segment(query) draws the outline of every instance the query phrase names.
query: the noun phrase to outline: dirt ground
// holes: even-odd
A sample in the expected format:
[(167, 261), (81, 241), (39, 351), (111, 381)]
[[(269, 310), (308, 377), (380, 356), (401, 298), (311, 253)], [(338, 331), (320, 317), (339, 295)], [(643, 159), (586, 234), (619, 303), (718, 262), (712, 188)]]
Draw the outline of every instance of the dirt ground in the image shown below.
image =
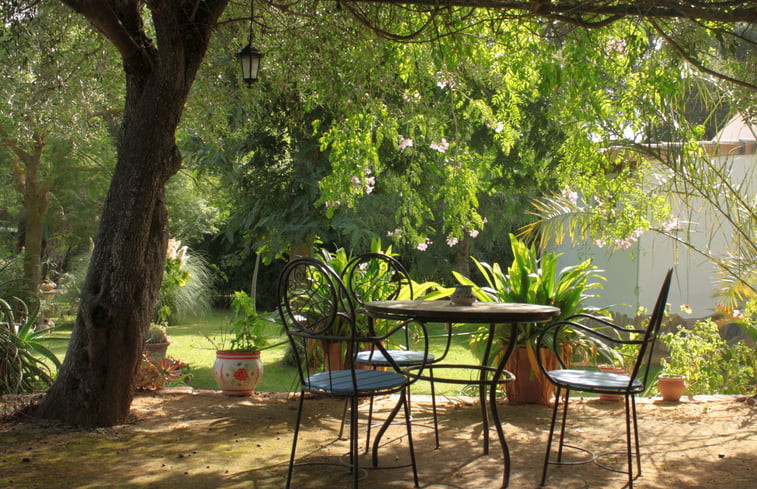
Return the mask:
[[(133, 404), (132, 422), (121, 426), (86, 431), (70, 429), (52, 422), (7, 420), (0, 424), (0, 488), (67, 488), (264, 489), (283, 488), (298, 402), (283, 395), (257, 395), (246, 398), (232, 398), (209, 392), (189, 394), (173, 393), (139, 395)], [(641, 488), (708, 488), (741, 489), (757, 488), (757, 410), (753, 398), (694, 398), (675, 404), (649, 399), (639, 401), (643, 473), (634, 486)], [(491, 454), (483, 456), (480, 412), (477, 400), (468, 398), (440, 399), (441, 449), (434, 448), (429, 397), (414, 396), (413, 403), (415, 441), (421, 487), (430, 489), (499, 488), (502, 480), (502, 454), (493, 429)], [(502, 402), (500, 412), (512, 456), (511, 489), (538, 487), (546, 442), (550, 408), (534, 405), (515, 406)], [(574, 402), (567, 435), (570, 442), (602, 452), (624, 448), (622, 404), (597, 400)], [(342, 404), (333, 400), (307, 399), (297, 459), (311, 461), (340, 461), (348, 449), (345, 441), (337, 440)], [(626, 477), (591, 464), (551, 468), (547, 488), (622, 488)], [(351, 488), (351, 480), (345, 468), (323, 465), (310, 465), (296, 468), (292, 488)], [(413, 488), (411, 469), (367, 470), (361, 488)], [(403, 425), (391, 426), (380, 451), (381, 465), (404, 464), (409, 460)], [(385, 413), (395, 400), (386, 397), (379, 405), (379, 414)], [(0, 412), (10, 409), (13, 399), (0, 399)]]

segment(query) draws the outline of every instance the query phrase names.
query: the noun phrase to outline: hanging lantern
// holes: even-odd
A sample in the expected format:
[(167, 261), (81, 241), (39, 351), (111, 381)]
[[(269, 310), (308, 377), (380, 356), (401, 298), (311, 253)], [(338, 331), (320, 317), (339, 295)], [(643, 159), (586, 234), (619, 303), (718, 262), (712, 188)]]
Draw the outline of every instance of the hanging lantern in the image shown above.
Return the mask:
[(240, 61), (243, 81), (249, 85), (253, 82), (257, 81), (261, 58), (262, 58), (263, 54), (249, 43), (239, 51), (236, 56)]

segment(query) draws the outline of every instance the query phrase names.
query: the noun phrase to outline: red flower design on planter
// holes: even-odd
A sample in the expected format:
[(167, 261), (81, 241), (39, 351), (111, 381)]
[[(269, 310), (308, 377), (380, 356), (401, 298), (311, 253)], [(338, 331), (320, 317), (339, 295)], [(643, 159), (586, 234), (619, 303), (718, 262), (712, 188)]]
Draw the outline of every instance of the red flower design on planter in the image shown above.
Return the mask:
[(249, 376), (248, 372), (243, 368), (240, 368), (235, 371), (234, 376), (237, 380), (242, 381), (246, 380)]

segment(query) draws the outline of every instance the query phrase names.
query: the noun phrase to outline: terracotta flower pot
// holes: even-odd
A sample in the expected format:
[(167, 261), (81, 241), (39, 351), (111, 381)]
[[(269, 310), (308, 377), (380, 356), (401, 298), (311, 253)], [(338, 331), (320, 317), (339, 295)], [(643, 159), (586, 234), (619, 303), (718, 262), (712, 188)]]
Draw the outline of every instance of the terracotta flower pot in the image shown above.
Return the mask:
[(260, 352), (216, 351), (216, 359), (213, 369), (213, 374), (218, 386), (224, 394), (232, 396), (248, 396), (254, 391), (262, 376), (263, 370), (263, 365), (260, 359)]
[[(505, 384), (505, 390), (509, 402), (513, 404), (534, 404), (549, 405), (554, 395), (554, 385), (537, 369), (533, 369), (526, 348), (516, 348), (506, 365), (506, 369), (516, 375), (515, 381)], [(542, 353), (547, 369), (557, 368), (558, 360), (550, 350), (543, 349)]]
[(685, 376), (681, 375), (676, 375), (660, 374), (658, 378), (658, 388), (664, 401), (668, 401), (677, 402), (686, 390)]
[(166, 356), (167, 349), (170, 344), (169, 342), (164, 342), (160, 343), (145, 343), (144, 351), (149, 353), (152, 357), (162, 358)]

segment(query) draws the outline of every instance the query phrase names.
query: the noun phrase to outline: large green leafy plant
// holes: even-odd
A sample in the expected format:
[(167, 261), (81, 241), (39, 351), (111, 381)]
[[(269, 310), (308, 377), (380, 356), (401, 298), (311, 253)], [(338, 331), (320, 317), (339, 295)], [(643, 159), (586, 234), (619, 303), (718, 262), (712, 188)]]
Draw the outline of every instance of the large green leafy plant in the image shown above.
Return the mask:
[[(555, 306), (561, 310), (558, 320), (589, 309), (584, 303), (591, 296), (587, 291), (601, 287), (601, 271), (588, 260), (581, 263), (558, 270), (558, 254), (548, 253), (539, 256), (534, 246), (530, 246), (510, 234), (513, 261), (506, 273), (498, 263), (490, 264), (480, 262), (474, 258), (476, 265), (486, 281), (486, 286), (478, 287), (471, 279), (453, 272), (457, 280), (464, 285), (473, 285), (477, 300), (495, 302), (514, 302)], [(518, 329), (518, 336), (516, 346), (526, 348), (534, 366), (536, 361), (534, 346), (539, 335), (545, 326), (536, 323), (521, 325)], [(494, 347), (502, 350), (509, 342), (509, 329), (498, 327)], [(472, 340), (472, 348), (479, 353), (488, 335), (488, 328), (481, 328)], [(576, 332), (576, 343), (580, 343), (580, 338)]]

